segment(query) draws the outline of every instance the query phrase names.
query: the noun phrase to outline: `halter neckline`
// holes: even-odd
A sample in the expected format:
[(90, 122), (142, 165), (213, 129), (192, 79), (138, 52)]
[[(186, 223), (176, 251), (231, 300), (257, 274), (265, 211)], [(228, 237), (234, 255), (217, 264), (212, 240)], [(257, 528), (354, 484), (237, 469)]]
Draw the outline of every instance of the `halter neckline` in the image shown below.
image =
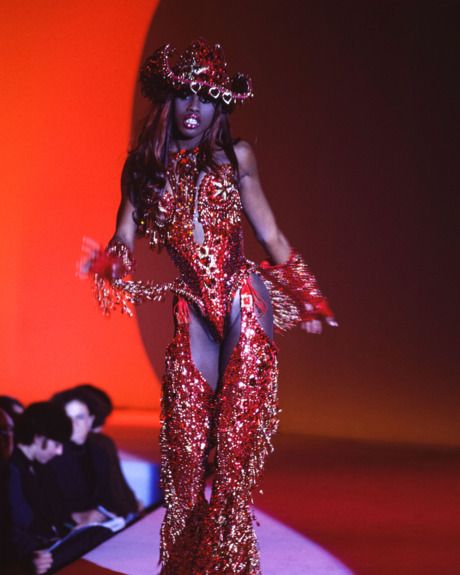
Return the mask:
[(200, 146), (194, 146), (196, 147), (185, 149), (187, 148), (181, 148), (177, 151), (170, 151), (168, 155), (176, 157), (176, 159), (192, 156), (196, 157), (198, 154), (200, 150)]

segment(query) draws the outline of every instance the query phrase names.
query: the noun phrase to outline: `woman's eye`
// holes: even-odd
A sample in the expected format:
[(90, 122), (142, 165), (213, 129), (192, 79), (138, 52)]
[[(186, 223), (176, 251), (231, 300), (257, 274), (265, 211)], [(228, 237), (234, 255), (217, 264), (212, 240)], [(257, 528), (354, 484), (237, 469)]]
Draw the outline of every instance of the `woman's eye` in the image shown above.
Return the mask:
[(178, 92), (177, 97), (183, 100), (185, 100), (191, 95), (190, 92), (184, 91), (180, 91), (182, 92)]
[(213, 103), (212, 97), (211, 99), (208, 95), (204, 94), (203, 94), (199, 96), (199, 98), (200, 102), (205, 104), (208, 103)]

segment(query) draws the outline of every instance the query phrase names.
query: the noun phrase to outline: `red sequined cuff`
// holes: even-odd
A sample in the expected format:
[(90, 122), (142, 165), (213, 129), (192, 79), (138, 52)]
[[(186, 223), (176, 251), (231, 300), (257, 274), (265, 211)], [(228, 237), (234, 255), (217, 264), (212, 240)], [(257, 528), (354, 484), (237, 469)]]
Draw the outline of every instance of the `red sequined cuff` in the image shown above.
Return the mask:
[(117, 284), (121, 278), (132, 273), (135, 267), (135, 262), (132, 254), (128, 247), (122, 242), (117, 240), (112, 240), (104, 251), (99, 252), (92, 262), (91, 269), (94, 294), (100, 309), (106, 315), (110, 315), (111, 312), (118, 309), (130, 316), (134, 315), (131, 308), (132, 300), (129, 295), (122, 290)]
[(91, 264), (91, 272), (98, 275), (103, 278), (109, 280), (119, 279), (133, 272), (135, 267), (135, 262), (132, 254), (128, 247), (123, 242), (113, 239), (102, 253), (101, 251)]
[(327, 300), (322, 294), (314, 276), (300, 254), (292, 248), (289, 259), (283, 264), (272, 265), (267, 261), (262, 262), (259, 268), (260, 274), (266, 282), (271, 295), (274, 311), (275, 324), (279, 331), (286, 331), (299, 323), (314, 319), (334, 318), (334, 314), (330, 308)]

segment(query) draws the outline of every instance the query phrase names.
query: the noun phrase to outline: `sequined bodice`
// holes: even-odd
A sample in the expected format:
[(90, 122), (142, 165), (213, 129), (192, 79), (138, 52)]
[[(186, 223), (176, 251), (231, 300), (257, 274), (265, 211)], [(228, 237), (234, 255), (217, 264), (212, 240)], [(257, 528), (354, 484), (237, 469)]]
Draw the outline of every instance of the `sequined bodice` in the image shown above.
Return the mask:
[(156, 206), (157, 214), (155, 221), (161, 232), (162, 240), (180, 273), (180, 287), (185, 295), (197, 305), (203, 314), (210, 322), (219, 337), (223, 337), (225, 320), (230, 308), (233, 294), (247, 274), (248, 264), (243, 254), (242, 211), (240, 196), (234, 171), (230, 163), (222, 164), (215, 169), (199, 176), (194, 158), (184, 157), (178, 159), (175, 165), (170, 164), (167, 173), (170, 184)]

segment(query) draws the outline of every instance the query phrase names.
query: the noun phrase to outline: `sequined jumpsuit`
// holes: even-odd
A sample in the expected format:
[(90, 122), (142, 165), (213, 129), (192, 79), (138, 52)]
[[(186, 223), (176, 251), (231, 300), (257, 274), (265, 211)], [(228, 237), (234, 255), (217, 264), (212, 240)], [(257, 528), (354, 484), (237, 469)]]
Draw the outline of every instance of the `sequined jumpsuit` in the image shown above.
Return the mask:
[[(106, 313), (119, 306), (129, 313), (129, 303), (162, 299), (168, 290), (176, 294), (174, 339), (167, 348), (161, 407), (161, 483), (164, 491), (166, 511), (161, 530), (160, 562), (162, 575), (261, 575), (260, 561), (251, 512), (252, 494), (260, 479), (267, 455), (272, 451), (271, 439), (278, 426), (277, 377), (277, 349), (258, 321), (256, 311), (257, 295), (251, 285), (251, 274), (255, 273), (262, 277), (269, 290), (273, 308), (275, 325), (281, 332), (307, 319), (332, 314), (311, 273), (299, 254), (293, 251), (288, 263), (270, 267), (266, 262), (257, 266), (245, 258), (243, 249), (242, 208), (236, 177), (231, 164), (222, 164), (199, 179), (196, 154), (181, 153), (170, 164), (167, 173), (171, 185), (152, 207), (145, 223), (146, 234), (153, 246), (165, 245), (179, 271), (179, 277), (168, 285), (119, 280), (108, 282), (96, 277), (97, 300)], [(225, 337), (226, 323), (235, 295), (240, 290), (241, 319), (239, 339), (221, 375), (217, 391), (213, 391), (193, 361), (190, 343), (190, 306), (194, 306), (211, 326), (217, 342)], [(205, 467), (210, 445), (216, 447), (215, 471), (210, 502), (205, 499)], [(203, 242), (194, 239), (194, 214), (203, 227)], [(304, 302), (309, 302), (312, 312), (306, 312)]]
[[(249, 279), (253, 266), (243, 257), (242, 208), (234, 172), (229, 163), (205, 174), (197, 189), (198, 174), (193, 157), (178, 158), (176, 170), (167, 170), (173, 193), (166, 192), (157, 208), (156, 226), (169, 253), (180, 272), (175, 291), (180, 295), (175, 309), (176, 333), (166, 352), (166, 369), (163, 383), (161, 445), (162, 468), (161, 479), (165, 495), (166, 513), (161, 531), (161, 559), (163, 575), (234, 574), (257, 575), (260, 571), (257, 544), (252, 525), (251, 494), (260, 476), (266, 456), (272, 449), (270, 440), (278, 425), (276, 349), (256, 319), (253, 294)], [(191, 360), (188, 305), (195, 305), (212, 326), (216, 339), (224, 339), (225, 324), (237, 289), (241, 291), (241, 335), (222, 376), (215, 394)], [(206, 459), (210, 445), (216, 445), (216, 467), (210, 503), (204, 497)], [(195, 241), (193, 217), (196, 210), (205, 236), (201, 244)]]

